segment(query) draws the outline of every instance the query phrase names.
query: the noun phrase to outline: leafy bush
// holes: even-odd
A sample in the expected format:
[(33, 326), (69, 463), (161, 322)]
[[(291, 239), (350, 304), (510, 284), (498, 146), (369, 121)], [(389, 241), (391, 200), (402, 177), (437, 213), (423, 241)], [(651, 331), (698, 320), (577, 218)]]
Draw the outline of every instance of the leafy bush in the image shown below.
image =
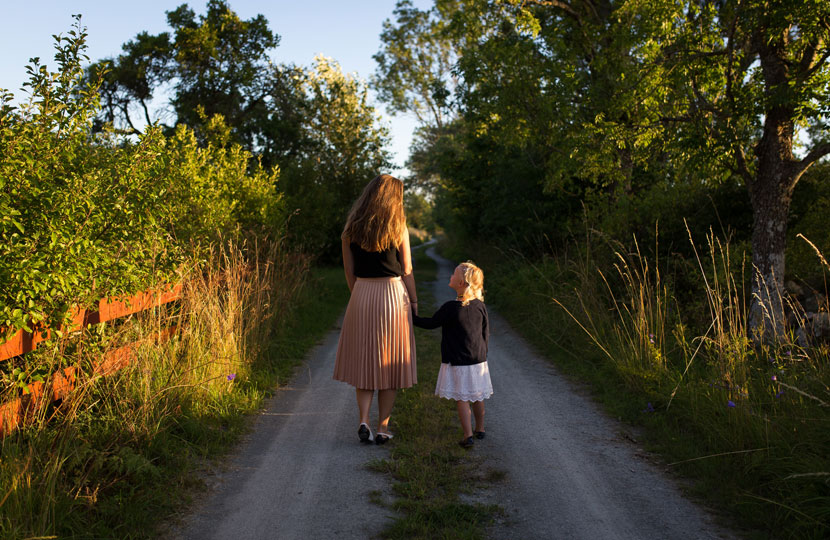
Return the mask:
[(276, 171), (267, 172), (257, 165), (249, 168), (250, 154), (228, 142), (227, 129), (219, 116), (208, 121), (203, 145), (199, 144), (193, 132), (181, 126), (170, 139), (152, 125), (135, 142), (107, 133), (93, 134), (93, 121), (99, 106), (98, 81), (84, 82), (82, 64), (87, 36), (79, 20), (66, 37), (56, 37), (58, 71), (52, 73), (36, 59), (28, 66), (30, 98), (19, 107), (12, 106), (13, 95), (3, 90), (0, 112), (0, 257), (0, 326), (6, 327), (6, 336), (44, 321), (59, 323), (73, 304), (85, 305), (102, 297), (132, 292), (174, 277), (183, 260), (184, 244), (204, 244), (218, 233), (242, 226), (277, 230), (281, 222), (281, 203), (275, 192)]

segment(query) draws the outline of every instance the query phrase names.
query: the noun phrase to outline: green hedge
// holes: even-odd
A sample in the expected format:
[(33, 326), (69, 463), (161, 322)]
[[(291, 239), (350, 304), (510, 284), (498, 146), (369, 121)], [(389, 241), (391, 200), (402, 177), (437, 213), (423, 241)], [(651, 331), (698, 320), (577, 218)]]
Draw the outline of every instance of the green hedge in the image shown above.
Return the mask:
[(28, 68), (30, 97), (25, 103), (14, 107), (12, 94), (3, 91), (0, 103), (0, 282), (0, 326), (6, 327), (5, 337), (41, 321), (60, 322), (72, 304), (86, 304), (105, 296), (132, 292), (172, 278), (184, 260), (185, 246), (204, 245), (218, 234), (241, 226), (275, 232), (282, 224), (283, 205), (275, 190), (276, 174), (251, 163), (251, 155), (237, 145), (229, 144), (228, 129), (220, 116), (210, 119), (200, 136), (182, 125), (170, 137), (152, 125), (136, 140), (127, 140), (112, 133), (93, 131), (93, 122), (99, 106), (98, 88), (101, 82), (84, 83), (82, 66), (86, 35), (79, 23), (66, 37), (56, 37), (58, 71), (52, 73), (35, 59)]

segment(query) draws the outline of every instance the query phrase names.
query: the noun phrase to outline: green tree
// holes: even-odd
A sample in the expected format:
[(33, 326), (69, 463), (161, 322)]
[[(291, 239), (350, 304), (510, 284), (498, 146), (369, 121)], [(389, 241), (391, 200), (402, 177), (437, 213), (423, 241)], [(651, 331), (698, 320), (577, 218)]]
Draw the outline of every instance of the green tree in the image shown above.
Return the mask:
[(277, 172), (250, 165), (251, 155), (230, 140), (230, 130), (218, 115), (206, 121), (201, 142), (187, 126), (180, 126), (172, 137), (166, 137), (158, 127), (148, 128), (134, 143), (108, 133), (94, 133), (93, 122), (99, 106), (98, 82), (84, 78), (86, 31), (78, 21), (68, 36), (56, 36), (58, 71), (52, 72), (36, 59), (28, 69), (30, 98), (18, 107), (11, 106), (13, 95), (1, 91), (0, 127), (0, 326), (13, 332), (43, 321), (60, 324), (71, 305), (86, 305), (106, 296), (133, 292), (174, 278), (186, 252), (214, 241), (216, 233), (245, 228), (279, 235), (284, 221), (283, 204), (276, 190)]
[(389, 20), (384, 21), (381, 36), (381, 50), (373, 56), (377, 64), (377, 70), (371, 81), (378, 92), (380, 100), (386, 102), (393, 112), (413, 113), (421, 124), (440, 128), (451, 115), (451, 98), (456, 82), (452, 74), (452, 67), (456, 60), (455, 48), (447, 33), (446, 20), (440, 16), (439, 7), (426, 11), (415, 8), (410, 0), (399, 0), (393, 13), (396, 19), (394, 24)]
[[(739, 175), (747, 186), (754, 216), (752, 235), (753, 265), (755, 269), (750, 324), (757, 334), (769, 329), (780, 330), (785, 320), (782, 301), (788, 216), (794, 188), (806, 170), (818, 160), (830, 153), (830, 133), (826, 126), (830, 110), (830, 4), (819, 1), (789, 1), (769, 2), (755, 0), (740, 2), (685, 3), (680, 11), (673, 5), (662, 6), (666, 34), (660, 47), (649, 47), (646, 61), (665, 70), (671, 97), (680, 105), (682, 116), (670, 125), (681, 131), (680, 139), (689, 141), (684, 153), (672, 154), (694, 159), (704, 153), (713, 153), (724, 168)], [(811, 137), (801, 157), (795, 157), (794, 147), (799, 129)]]
[(391, 166), (387, 148), (389, 136), (387, 128), (381, 124), (377, 111), (369, 104), (368, 87), (353, 75), (343, 73), (338, 63), (330, 58), (318, 55), (306, 77), (303, 88), (308, 103), (301, 134), (310, 142), (298, 159), (282, 168), (282, 187), (288, 198), (288, 205), (297, 211), (291, 218), (290, 228), (296, 239), (313, 252), (321, 254), (324, 258), (333, 259), (338, 256), (339, 237), (348, 210), (367, 182)]
[[(507, 160), (520, 151), (548, 192), (567, 191), (593, 205), (618, 201), (655, 186), (691, 182), (708, 187), (738, 179), (747, 187), (754, 218), (751, 241), (756, 278), (752, 287), (751, 325), (759, 334), (764, 326), (778, 332), (784, 320), (781, 296), (784, 277), (788, 213), (793, 190), (806, 169), (830, 152), (827, 121), (830, 98), (830, 24), (830, 4), (816, 1), (671, 1), (629, 0), (625, 2), (595, 1), (502, 0), (440, 11), (452, 2), (437, 2), (431, 14), (445, 18), (442, 28), (451, 29), (459, 60), (455, 69), (460, 78), (456, 100), (467, 137), (489, 138)], [(438, 131), (426, 129), (420, 147), (429, 149), (444, 140)], [(798, 157), (794, 153), (800, 131), (808, 142)], [(421, 31), (431, 34), (441, 25), (433, 24)], [(413, 154), (425, 165), (423, 151)]]
[(208, 0), (205, 15), (198, 15), (185, 4), (167, 13), (167, 19), (172, 31), (153, 35), (143, 32), (124, 45), (122, 56), (97, 62), (89, 70), (91, 78), (99, 72), (105, 72), (101, 95), (103, 109), (99, 121), (112, 123), (122, 133), (139, 135), (143, 129), (134, 115), (137, 109), (143, 123), (148, 125), (165, 120), (162, 116), (152, 116), (151, 102), (161, 88), (172, 85), (171, 107), (174, 114), (173, 125), (181, 123), (198, 129), (206, 119), (220, 114), (231, 129), (235, 141), (262, 157), (266, 165), (277, 164), (283, 157), (296, 155), (305, 141), (300, 135), (305, 106), (302, 91), (303, 71), (295, 66), (273, 64), (267, 55), (279, 44), (279, 37), (269, 29), (267, 20), (261, 15), (243, 21), (224, 0)]

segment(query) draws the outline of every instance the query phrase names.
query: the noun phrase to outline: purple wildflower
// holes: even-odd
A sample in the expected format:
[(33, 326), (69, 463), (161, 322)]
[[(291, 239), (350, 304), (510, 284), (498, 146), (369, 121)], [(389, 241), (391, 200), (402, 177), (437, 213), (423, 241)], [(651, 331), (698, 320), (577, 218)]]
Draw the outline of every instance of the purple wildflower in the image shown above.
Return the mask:
[(653, 333), (652, 333), (650, 333), (649, 336), (649, 340), (652, 344), (656, 342), (654, 340), (655, 336)]
[(233, 373), (227, 376), (227, 380), (229, 381), (233, 381), (235, 379), (236, 375), (237, 374)]
[(648, 402), (646, 407), (642, 412), (650, 413), (655, 412), (655, 410), (651, 402)]
[(775, 397), (776, 399), (780, 399), (784, 392), (783, 388), (782, 390), (781, 390), (775, 394)]
[(727, 405), (728, 407), (732, 408), (736, 407), (736, 403), (731, 400), (728, 400)]
[(776, 375), (772, 375), (771, 377), (771, 381), (777, 381), (777, 377)]

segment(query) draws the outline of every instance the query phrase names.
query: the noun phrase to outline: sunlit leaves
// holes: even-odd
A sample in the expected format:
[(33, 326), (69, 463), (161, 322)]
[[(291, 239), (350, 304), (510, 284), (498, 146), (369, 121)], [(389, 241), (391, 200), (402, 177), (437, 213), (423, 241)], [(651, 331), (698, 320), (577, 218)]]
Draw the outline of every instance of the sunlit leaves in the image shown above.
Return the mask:
[(228, 141), (227, 128), (220, 117), (207, 118), (202, 133), (205, 145), (199, 145), (193, 132), (183, 127), (170, 139), (157, 127), (148, 128), (133, 144), (106, 132), (93, 135), (93, 120), (99, 101), (95, 80), (84, 80), (81, 65), (86, 35), (79, 23), (69, 37), (56, 39), (58, 70), (53, 72), (40, 65), (29, 66), (31, 97), (17, 109), (5, 108), (0, 119), (0, 229), (0, 327), (5, 327), (5, 338), (19, 329), (33, 330), (36, 323), (60, 324), (72, 305), (86, 306), (104, 297), (134, 292), (162, 281), (173, 280), (182, 258), (183, 246), (208, 242), (214, 234), (241, 226), (273, 229), (281, 224), (281, 202), (275, 191), (277, 175), (249, 165), (251, 155)]

